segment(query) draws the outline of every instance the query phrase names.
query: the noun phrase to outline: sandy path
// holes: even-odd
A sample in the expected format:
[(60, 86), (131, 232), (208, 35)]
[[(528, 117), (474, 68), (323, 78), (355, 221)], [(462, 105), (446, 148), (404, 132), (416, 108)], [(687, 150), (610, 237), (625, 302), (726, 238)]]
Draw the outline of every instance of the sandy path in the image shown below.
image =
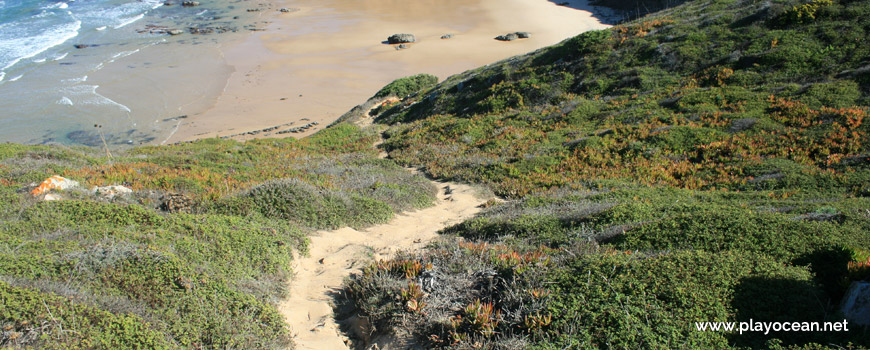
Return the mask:
[[(472, 216), (479, 211), (478, 205), (487, 199), (479, 199), (475, 189), (470, 186), (456, 183), (434, 182), (439, 188), (436, 205), (428, 208), (398, 215), (388, 223), (376, 226), (360, 231), (349, 228), (319, 232), (311, 237), (310, 256), (295, 258), (294, 275), (290, 288), (290, 296), (278, 307), (293, 331), (296, 349), (349, 349), (346, 337), (341, 333), (333, 315), (332, 303), (334, 294), (340, 290), (344, 278), (357, 271), (373, 258), (388, 258), (398, 251), (420, 249), (428, 242), (437, 236), (437, 231), (449, 225), (458, 223)], [(445, 186), (449, 186), (452, 192), (446, 195)]]

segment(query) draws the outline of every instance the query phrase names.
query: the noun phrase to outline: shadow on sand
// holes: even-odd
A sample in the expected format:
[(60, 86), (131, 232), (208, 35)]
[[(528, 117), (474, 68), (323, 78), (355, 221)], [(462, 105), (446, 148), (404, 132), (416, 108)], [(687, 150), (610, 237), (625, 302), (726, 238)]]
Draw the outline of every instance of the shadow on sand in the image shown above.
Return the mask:
[(578, 10), (590, 12), (594, 18), (598, 19), (601, 23), (609, 25), (616, 25), (625, 17), (622, 11), (607, 7), (592, 5), (590, 0), (547, 0), (559, 6), (567, 7)]

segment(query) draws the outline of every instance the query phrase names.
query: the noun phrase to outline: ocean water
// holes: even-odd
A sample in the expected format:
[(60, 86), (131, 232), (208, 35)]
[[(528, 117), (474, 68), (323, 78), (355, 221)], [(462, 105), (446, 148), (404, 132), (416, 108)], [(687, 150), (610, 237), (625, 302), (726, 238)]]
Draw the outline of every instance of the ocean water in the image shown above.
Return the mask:
[[(97, 145), (100, 132), (114, 145), (155, 144), (171, 133), (184, 113), (195, 113), (208, 107), (210, 99), (216, 97), (232, 70), (222, 61), (221, 47), (229, 41), (236, 40), (257, 25), (258, 15), (244, 6), (256, 6), (238, 1), (211, 1), (195, 7), (182, 7), (179, 0), (168, 4), (163, 0), (66, 0), (62, 1), (0, 0), (0, 142), (82, 144)], [(172, 36), (160, 29), (183, 29), (184, 34)], [(212, 34), (190, 34), (190, 28), (204, 29)]]

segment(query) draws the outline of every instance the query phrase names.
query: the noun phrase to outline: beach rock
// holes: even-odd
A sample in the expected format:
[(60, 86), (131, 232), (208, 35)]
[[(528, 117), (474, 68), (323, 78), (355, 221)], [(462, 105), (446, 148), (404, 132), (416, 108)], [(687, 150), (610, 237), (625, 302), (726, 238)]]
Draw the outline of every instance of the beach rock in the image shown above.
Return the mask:
[(314, 121), (299, 127), (296, 127), (285, 130), (275, 133), (278, 134), (299, 133), (304, 132), (313, 127), (314, 127), (319, 124), (318, 122)]
[(439, 37), (442, 39), (451, 39), (453, 36), (453, 34), (446, 34)]
[(171, 6), (175, 4), (169, 1), (167, 1), (163, 3), (163, 6)]
[(198, 6), (201, 4), (197, 1), (183, 1), (182, 4), (182, 6), (187, 7), (193, 7)]
[(512, 41), (518, 39), (524, 39), (532, 37), (530, 32), (513, 32), (515, 33), (510, 33), (503, 35), (498, 36), (494, 39), (501, 41)]
[(396, 50), (406, 49), (410, 47), (409, 46), (405, 44), (398, 44), (400, 45), (396, 46)]
[(56, 189), (65, 190), (79, 186), (79, 182), (65, 178), (58, 175), (54, 175), (44, 180), (41, 184), (31, 191), (31, 195), (35, 196), (39, 196), (47, 193), (52, 190)]
[(502, 41), (511, 41), (515, 40), (519, 38), (517, 34), (515, 33), (508, 33), (510, 34), (500, 35), (494, 38), (497, 40)]
[(416, 41), (415, 35), (411, 34), (394, 34), (390, 36), (389, 36), (387, 40), (389, 44), (393, 44), (412, 43)]
[(183, 33), (183, 31), (178, 29), (173, 29), (166, 32), (169, 34), (175, 36), (175, 35), (179, 35)]
[(133, 193), (132, 189), (124, 186), (118, 185), (109, 185), (111, 186), (96, 187), (91, 190), (96, 195), (106, 199), (111, 199), (117, 196), (122, 195), (127, 195)]
[(870, 326), (870, 282), (864, 282), (856, 281), (851, 284), (842, 302), (841, 311), (846, 318), (853, 323), (863, 326)]
[(215, 29), (213, 28), (206, 27), (202, 28), (190, 27), (188, 31), (192, 34), (197, 34), (201, 35), (204, 34), (211, 34), (215, 32)]
[(300, 10), (297, 8), (281, 8), (279, 11), (283, 13), (285, 13), (296, 12)]
[(82, 49), (87, 48), (93, 46), (89, 44), (76, 44), (75, 43), (74, 48), (78, 49)]

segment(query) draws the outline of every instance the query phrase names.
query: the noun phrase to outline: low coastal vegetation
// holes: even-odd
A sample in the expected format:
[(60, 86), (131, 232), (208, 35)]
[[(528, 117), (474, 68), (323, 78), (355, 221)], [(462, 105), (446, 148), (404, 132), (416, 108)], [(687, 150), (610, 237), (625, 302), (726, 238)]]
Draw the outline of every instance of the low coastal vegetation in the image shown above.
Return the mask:
[(694, 322), (843, 321), (838, 305), (852, 282), (870, 280), (870, 127), (866, 122), (870, 104), (870, 2), (862, 0), (767, 1), (695, 0), (604, 30), (587, 32), (555, 46), (457, 75), (378, 114), (376, 121), (386, 126), (384, 149), (401, 164), (419, 167), (436, 178), (485, 184), (510, 201), (490, 204), (480, 216), (443, 230), (443, 238), (424, 251), (377, 262), (347, 281), (348, 304), (370, 321), (372, 333), (412, 337), (427, 347), (459, 349), (569, 349), (677, 348), (848, 349), (870, 347), (870, 330), (852, 325), (849, 332), (701, 332)]
[[(132, 148), (109, 158), (96, 149), (1, 144), (0, 158), (0, 346), (23, 348), (275, 348), (291, 345), (290, 333), (275, 306), (286, 293), (293, 252), (306, 252), (306, 234), (314, 230), (384, 223), (397, 212), (431, 205), (435, 190), (427, 180), (399, 166), (416, 166), (432, 177), (486, 185), (508, 201), (490, 201), (479, 216), (452, 226), (424, 250), (374, 262), (348, 279), (338, 308), (363, 320), (360, 345), (401, 336), (428, 348), (471, 349), (867, 349), (870, 330), (850, 324), (849, 332), (701, 332), (695, 322), (842, 322), (839, 305), (851, 282), (870, 280), (870, 145), (866, 120), (870, 98), (870, 0), (757, 1), (695, 0), (605, 30), (588, 32), (557, 45), (448, 78), (443, 84), (427, 74), (401, 79), (385, 87), (369, 103), (379, 125), (361, 128), (349, 123), (366, 116), (364, 107), (307, 139), (208, 140), (176, 145)], [(58, 192), (63, 201), (41, 201), (27, 193), (52, 174), (76, 180), (84, 186)], [(128, 186), (133, 194), (105, 197), (87, 188), (111, 185)], [(391, 159), (380, 159), (375, 145), (383, 135)]]
[[(434, 190), (426, 179), (413, 175), (391, 161), (379, 159), (373, 145), (377, 133), (345, 124), (325, 130), (307, 139), (257, 140), (241, 143), (229, 140), (209, 139), (181, 145), (133, 148), (109, 159), (95, 149), (0, 144), (0, 346), (35, 348), (277, 348), (290, 344), (290, 333), (275, 306), (286, 293), (293, 252), (306, 252), (308, 231), (345, 226), (361, 227), (388, 221), (396, 212), (427, 206), (434, 200)], [(80, 181), (83, 187), (60, 191), (61, 201), (40, 201), (28, 193), (34, 184), (53, 174)], [(125, 185), (135, 192), (109, 198), (92, 193), (87, 187), (111, 185)]]

